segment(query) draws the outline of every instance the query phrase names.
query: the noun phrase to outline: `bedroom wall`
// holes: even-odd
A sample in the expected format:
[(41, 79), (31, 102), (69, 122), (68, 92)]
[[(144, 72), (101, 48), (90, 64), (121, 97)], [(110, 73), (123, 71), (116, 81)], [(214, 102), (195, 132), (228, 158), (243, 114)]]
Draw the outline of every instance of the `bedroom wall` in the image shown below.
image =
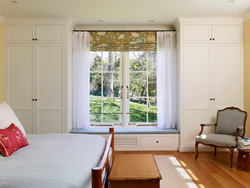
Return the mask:
[(0, 22), (0, 101), (4, 100), (3, 99), (3, 24), (4, 23)]
[(250, 137), (250, 73), (249, 75), (250, 71), (250, 19), (246, 21), (245, 21), (243, 25), (243, 33), (244, 51), (244, 110), (248, 112), (248, 116), (246, 126), (246, 132), (245, 137)]

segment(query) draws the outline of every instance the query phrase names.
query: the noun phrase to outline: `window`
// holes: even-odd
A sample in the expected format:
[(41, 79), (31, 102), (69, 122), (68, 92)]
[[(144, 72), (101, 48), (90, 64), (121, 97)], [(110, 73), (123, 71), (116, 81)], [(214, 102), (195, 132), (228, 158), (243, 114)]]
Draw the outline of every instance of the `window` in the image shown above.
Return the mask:
[(129, 127), (156, 125), (157, 121), (157, 98), (156, 87), (157, 83), (156, 70), (157, 70), (156, 63), (156, 52), (152, 51), (110, 52), (103, 52), (91, 51), (90, 56), (90, 122), (92, 126), (111, 126), (109, 125)]

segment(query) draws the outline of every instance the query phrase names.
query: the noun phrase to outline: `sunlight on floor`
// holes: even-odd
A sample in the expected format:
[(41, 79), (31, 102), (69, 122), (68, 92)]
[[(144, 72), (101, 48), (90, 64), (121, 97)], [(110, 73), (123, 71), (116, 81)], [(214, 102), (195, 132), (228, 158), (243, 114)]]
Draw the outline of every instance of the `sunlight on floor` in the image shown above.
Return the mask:
[(184, 179), (190, 179), (191, 181), (191, 178), (186, 172), (183, 168), (176, 168), (176, 169), (179, 173)]
[(169, 158), (173, 164), (174, 165), (181, 166), (177, 159), (174, 157), (169, 157)]

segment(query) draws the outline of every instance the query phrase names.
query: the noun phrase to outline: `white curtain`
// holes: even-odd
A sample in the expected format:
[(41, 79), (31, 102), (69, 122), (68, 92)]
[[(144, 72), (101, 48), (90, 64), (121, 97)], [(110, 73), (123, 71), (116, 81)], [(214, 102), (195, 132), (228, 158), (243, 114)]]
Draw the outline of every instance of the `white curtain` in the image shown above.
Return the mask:
[(175, 38), (176, 32), (167, 31), (165, 32), (157, 32), (157, 120), (158, 128), (176, 128), (177, 114), (177, 94), (176, 77), (177, 79), (176, 70), (176, 45)]
[(76, 129), (88, 129), (90, 124), (89, 105), (89, 99), (90, 77), (90, 72), (89, 68), (90, 64), (90, 60), (89, 56), (90, 52), (90, 36), (89, 32), (73, 32), (73, 128)]

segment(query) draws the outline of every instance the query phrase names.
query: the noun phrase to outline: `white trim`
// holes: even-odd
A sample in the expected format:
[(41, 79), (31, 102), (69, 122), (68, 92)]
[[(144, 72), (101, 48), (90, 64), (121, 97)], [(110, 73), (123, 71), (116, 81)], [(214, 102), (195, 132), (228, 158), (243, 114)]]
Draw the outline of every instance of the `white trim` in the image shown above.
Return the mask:
[(5, 18), (4, 16), (0, 14), (0, 22), (4, 22)]
[(202, 23), (207, 24), (228, 24), (241, 23), (243, 21), (241, 17), (179, 17), (177, 18), (179, 22), (183, 24), (184, 23), (195, 23), (204, 24)]
[(77, 25), (76, 30), (173, 30), (173, 26), (165, 25)]
[(250, 18), (250, 9), (247, 10), (247, 11), (242, 14), (243, 23), (244, 22), (245, 22), (249, 20)]
[(45, 23), (62, 23), (66, 24), (68, 23), (70, 18), (62, 18), (58, 19), (54, 18), (46, 18), (42, 17), (38, 18), (29, 18), (31, 17), (23, 18), (18, 18), (14, 17), (16, 18), (7, 18), (5, 19), (5, 23), (11, 23), (20, 24), (27, 23), (32, 24), (36, 23), (34, 24)]

